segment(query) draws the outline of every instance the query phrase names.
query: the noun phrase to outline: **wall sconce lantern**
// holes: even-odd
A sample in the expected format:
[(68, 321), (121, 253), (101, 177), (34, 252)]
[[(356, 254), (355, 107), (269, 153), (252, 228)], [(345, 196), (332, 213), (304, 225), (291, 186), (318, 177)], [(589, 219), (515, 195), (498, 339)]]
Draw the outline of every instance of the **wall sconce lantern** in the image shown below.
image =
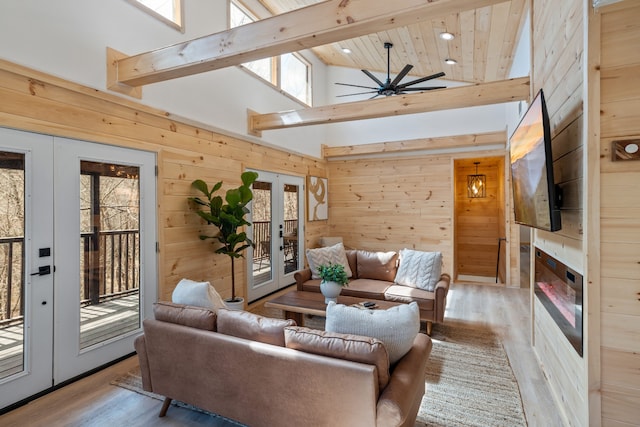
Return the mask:
[(486, 175), (478, 174), (478, 166), (480, 162), (474, 162), (476, 169), (476, 173), (473, 175), (467, 175), (467, 182), (468, 198), (482, 198), (486, 197)]

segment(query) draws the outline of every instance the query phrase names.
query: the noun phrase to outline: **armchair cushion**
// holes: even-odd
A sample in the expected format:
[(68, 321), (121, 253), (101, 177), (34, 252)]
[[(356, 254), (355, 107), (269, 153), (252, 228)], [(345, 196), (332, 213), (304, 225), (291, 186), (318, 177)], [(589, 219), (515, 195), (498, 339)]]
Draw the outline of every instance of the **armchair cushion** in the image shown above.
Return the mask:
[(441, 276), (442, 258), (441, 252), (426, 252), (407, 249), (400, 250), (400, 264), (395, 278), (395, 282), (400, 285), (418, 288), (432, 292)]
[(299, 327), (288, 327), (284, 329), (286, 347), (310, 353), (352, 361), (376, 366), (378, 377), (379, 390), (383, 390), (389, 382), (389, 357), (383, 342), (377, 339), (363, 336), (344, 334)]
[(420, 329), (420, 318), (418, 305), (414, 302), (395, 306), (386, 310), (366, 310), (331, 302), (327, 305), (325, 331), (367, 336), (378, 339), (383, 342), (389, 355), (390, 364), (394, 364), (409, 351)]
[(284, 328), (288, 326), (297, 326), (294, 320), (286, 320), (264, 317), (250, 312), (235, 310), (220, 309), (217, 313), (217, 332), (232, 336), (279, 346), (283, 347), (285, 345), (284, 334)]

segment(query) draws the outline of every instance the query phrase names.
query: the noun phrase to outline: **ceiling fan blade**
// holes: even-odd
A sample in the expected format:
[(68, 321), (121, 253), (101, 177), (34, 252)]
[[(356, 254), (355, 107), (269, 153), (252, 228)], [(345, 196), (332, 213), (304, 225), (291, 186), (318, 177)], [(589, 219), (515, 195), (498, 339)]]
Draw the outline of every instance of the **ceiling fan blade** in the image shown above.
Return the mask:
[(397, 86), (402, 89), (412, 85), (430, 80), (441, 77), (445, 76), (445, 72), (441, 72), (432, 75), (417, 79)]
[(378, 91), (376, 90), (367, 92), (354, 93), (350, 94), (336, 95), (336, 97), (343, 97), (357, 95), (367, 94), (376, 93), (376, 95)]
[(413, 65), (407, 64), (403, 69), (395, 78), (391, 83), (391, 87), (392, 87), (398, 84), (409, 72), (413, 67)]
[(433, 86), (429, 87), (420, 87), (404, 88), (400, 89), (403, 91), (421, 91), (428, 90), (443, 89), (448, 88), (445, 86)]
[(359, 85), (348, 84), (342, 83), (335, 83), (336, 85), (340, 85), (345, 86), (362, 88), (374, 90), (378, 90), (378, 88), (374, 87), (363, 86)]
[(373, 80), (381, 87), (385, 86), (384, 85), (384, 83), (380, 81), (380, 80), (367, 70), (366, 70), (362, 69), (364, 70), (360, 70)]

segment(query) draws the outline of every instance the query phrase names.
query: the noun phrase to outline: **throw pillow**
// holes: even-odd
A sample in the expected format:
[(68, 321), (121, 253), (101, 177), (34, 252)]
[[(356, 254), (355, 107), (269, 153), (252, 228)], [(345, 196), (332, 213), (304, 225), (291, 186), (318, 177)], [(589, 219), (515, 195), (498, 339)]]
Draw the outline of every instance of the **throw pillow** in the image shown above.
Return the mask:
[(356, 255), (357, 259), (357, 264), (358, 278), (378, 280), (393, 282), (396, 275), (396, 266), (398, 255), (396, 252), (373, 252), (358, 250)]
[(153, 304), (154, 316), (156, 320), (172, 323), (204, 330), (215, 331), (216, 323), (216, 315), (213, 311), (200, 307), (186, 306), (169, 302), (158, 302)]
[(325, 331), (367, 336), (383, 341), (389, 355), (390, 363), (394, 364), (404, 356), (411, 348), (420, 328), (419, 309), (417, 303), (413, 302), (392, 307), (386, 310), (363, 310), (359, 308), (331, 302), (327, 305)]
[(217, 313), (217, 331), (220, 333), (259, 342), (281, 346), (285, 346), (284, 333), (284, 328), (288, 326), (296, 326), (295, 321), (264, 317), (250, 312), (234, 310), (220, 309)]
[(312, 279), (320, 279), (320, 277), (317, 270), (320, 265), (335, 264), (342, 264), (348, 277), (352, 277), (352, 272), (349, 265), (344, 247), (342, 243), (338, 243), (338, 244), (328, 247), (312, 249), (307, 249), (306, 254), (310, 269), (312, 273)]
[(309, 353), (367, 364), (376, 366), (378, 377), (379, 390), (384, 389), (389, 381), (389, 357), (383, 342), (374, 338), (348, 334), (343, 334), (318, 330), (302, 327), (288, 327), (284, 329), (286, 347)]
[(423, 289), (432, 293), (441, 276), (442, 258), (441, 252), (426, 252), (407, 249), (400, 250), (400, 264), (395, 279), (396, 284)]
[(226, 308), (224, 302), (214, 287), (208, 282), (198, 282), (187, 279), (182, 279), (177, 285), (172, 294), (172, 302), (180, 304), (195, 306), (206, 308), (215, 312), (220, 308)]

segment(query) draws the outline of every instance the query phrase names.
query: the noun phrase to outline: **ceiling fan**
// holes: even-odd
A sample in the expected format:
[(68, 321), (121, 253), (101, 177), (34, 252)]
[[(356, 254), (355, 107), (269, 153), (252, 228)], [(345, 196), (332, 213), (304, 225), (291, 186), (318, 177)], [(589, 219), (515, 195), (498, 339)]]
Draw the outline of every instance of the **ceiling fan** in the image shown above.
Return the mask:
[(388, 96), (402, 94), (413, 91), (422, 91), (447, 88), (444, 86), (414, 87), (413, 85), (441, 77), (445, 76), (445, 72), (441, 72), (405, 83), (400, 84), (401, 80), (406, 76), (413, 67), (413, 65), (407, 64), (397, 76), (392, 81), (390, 77), (390, 50), (393, 44), (385, 41), (384, 46), (387, 51), (387, 79), (384, 83), (370, 72), (367, 70), (360, 70), (364, 73), (378, 84), (378, 87), (370, 87), (366, 86), (342, 83), (334, 83), (338, 85), (369, 89), (370, 91), (336, 96), (340, 97), (367, 94), (375, 94), (370, 99), (383, 95)]

